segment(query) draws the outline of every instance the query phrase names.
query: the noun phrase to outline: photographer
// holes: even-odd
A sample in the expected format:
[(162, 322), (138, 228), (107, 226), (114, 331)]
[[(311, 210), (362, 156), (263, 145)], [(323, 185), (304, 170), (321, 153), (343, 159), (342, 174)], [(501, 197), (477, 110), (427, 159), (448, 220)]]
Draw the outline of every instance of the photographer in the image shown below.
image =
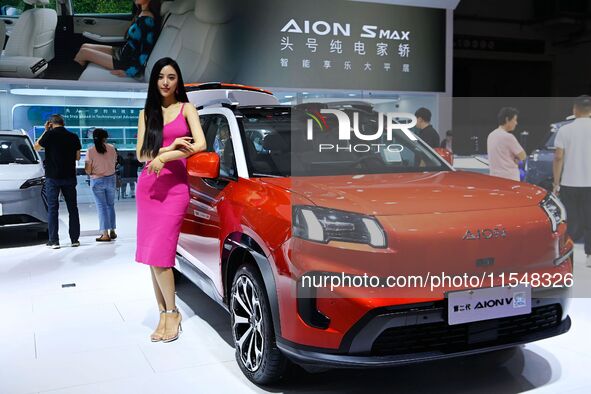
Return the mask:
[(64, 121), (61, 115), (56, 114), (49, 117), (45, 124), (45, 131), (35, 143), (35, 150), (45, 149), (45, 157), (44, 164), (46, 176), (46, 187), (48, 203), (48, 219), (49, 241), (47, 245), (54, 249), (60, 249), (58, 229), (59, 194), (63, 194), (69, 214), (69, 233), (72, 247), (79, 247), (80, 225), (77, 203), (76, 180), (76, 161), (80, 159), (81, 144), (78, 136), (68, 131), (64, 126)]

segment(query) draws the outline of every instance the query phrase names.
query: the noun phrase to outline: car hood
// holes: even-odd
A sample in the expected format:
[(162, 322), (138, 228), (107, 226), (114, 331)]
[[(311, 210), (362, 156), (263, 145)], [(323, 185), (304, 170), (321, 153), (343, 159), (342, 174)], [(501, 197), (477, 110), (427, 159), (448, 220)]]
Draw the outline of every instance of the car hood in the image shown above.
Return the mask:
[(362, 175), (277, 178), (261, 178), (261, 182), (274, 185), (306, 198), (316, 205), (335, 209), (379, 216), (390, 215), (440, 213), (501, 209), (538, 205), (547, 192), (536, 186), (481, 174), (459, 171), (447, 172)]
[(22, 184), (29, 179), (36, 178), (44, 176), (44, 170), (41, 164), (4, 164), (0, 166), (0, 190), (2, 191), (19, 189)]

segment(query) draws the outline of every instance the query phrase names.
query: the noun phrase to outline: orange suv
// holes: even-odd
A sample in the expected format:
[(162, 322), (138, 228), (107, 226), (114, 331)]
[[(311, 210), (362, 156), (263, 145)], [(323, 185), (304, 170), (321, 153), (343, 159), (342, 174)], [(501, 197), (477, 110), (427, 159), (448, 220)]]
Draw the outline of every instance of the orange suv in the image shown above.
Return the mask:
[(262, 385), (280, 379), (291, 361), (311, 370), (332, 367), (377, 367), (498, 350), (561, 334), (571, 328), (567, 310), (569, 286), (572, 282), (573, 244), (566, 234), (565, 209), (557, 198), (536, 186), (474, 173), (457, 171), (436, 152), (408, 131), (413, 121), (377, 113), (365, 103), (304, 104), (292, 107), (280, 105), (270, 92), (240, 85), (206, 84), (189, 86), (191, 102), (198, 107), (208, 150), (189, 159), (188, 166), (191, 197), (178, 244), (178, 269), (229, 311), (238, 365), (249, 379)]

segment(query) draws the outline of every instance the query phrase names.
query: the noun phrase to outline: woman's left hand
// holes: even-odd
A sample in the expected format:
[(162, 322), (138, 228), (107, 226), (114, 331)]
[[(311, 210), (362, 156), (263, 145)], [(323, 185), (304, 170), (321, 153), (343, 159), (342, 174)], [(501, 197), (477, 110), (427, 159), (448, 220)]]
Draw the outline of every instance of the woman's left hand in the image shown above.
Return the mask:
[(164, 166), (164, 162), (158, 157), (155, 158), (155, 159), (151, 161), (149, 165), (147, 170), (148, 174), (155, 173), (158, 177), (160, 172)]

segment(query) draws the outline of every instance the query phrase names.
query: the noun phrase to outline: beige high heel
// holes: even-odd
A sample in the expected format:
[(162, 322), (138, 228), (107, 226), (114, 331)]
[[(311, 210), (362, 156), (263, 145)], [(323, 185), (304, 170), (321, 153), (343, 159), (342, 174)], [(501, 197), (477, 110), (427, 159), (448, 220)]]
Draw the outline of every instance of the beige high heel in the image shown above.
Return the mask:
[[(162, 342), (165, 343), (171, 342), (177, 340), (179, 337), (181, 331), (182, 333), (182, 326), (181, 322), (182, 320), (182, 316), (177, 308), (171, 310), (167, 310), (163, 312), (166, 318), (165, 321), (165, 329), (164, 334), (162, 338)], [(178, 315), (178, 322), (172, 322), (173, 315)], [(168, 336), (172, 333), (172, 337)], [(172, 325), (172, 327), (169, 326)]]
[(150, 335), (150, 338), (152, 342), (157, 342), (162, 341), (165, 331), (165, 314), (164, 316), (165, 311), (161, 309), (160, 313), (160, 317), (158, 325), (154, 332)]

